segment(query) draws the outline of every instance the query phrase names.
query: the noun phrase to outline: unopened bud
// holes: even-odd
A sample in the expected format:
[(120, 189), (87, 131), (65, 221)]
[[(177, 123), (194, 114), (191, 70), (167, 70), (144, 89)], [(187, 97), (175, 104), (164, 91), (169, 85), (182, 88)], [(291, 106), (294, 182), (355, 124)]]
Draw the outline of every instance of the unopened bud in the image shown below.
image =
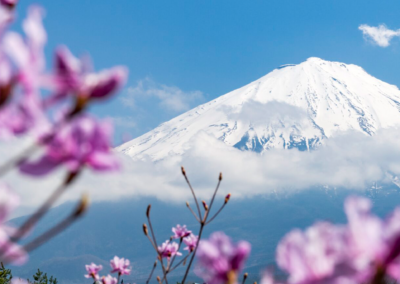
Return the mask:
[(203, 199), (202, 203), (205, 210), (208, 211), (208, 206), (204, 200)]
[(186, 206), (189, 207), (189, 202), (186, 202)]
[(232, 194), (228, 193), (225, 198), (225, 204), (227, 204), (230, 199), (231, 195)]
[(183, 176), (186, 176), (186, 172), (183, 166), (182, 165), (181, 169)]
[(149, 219), (149, 217), (151, 208), (151, 204), (149, 204), (147, 208), (146, 215)]
[(87, 194), (83, 194), (83, 195), (80, 202), (75, 211), (74, 216), (78, 217), (79, 216), (86, 212), (86, 211), (89, 206), (89, 196)]
[(222, 173), (220, 173), (219, 176), (219, 181), (223, 180), (222, 179)]
[(157, 265), (157, 259), (154, 264), (154, 267), (158, 266)]
[(156, 278), (159, 283), (161, 283), (161, 279), (160, 276), (156, 276), (158, 277)]
[(243, 276), (244, 279), (247, 279), (248, 275), (247, 271)]
[(253, 284), (257, 284), (256, 280)]
[(148, 235), (148, 229), (146, 224), (143, 224), (143, 231), (146, 236)]

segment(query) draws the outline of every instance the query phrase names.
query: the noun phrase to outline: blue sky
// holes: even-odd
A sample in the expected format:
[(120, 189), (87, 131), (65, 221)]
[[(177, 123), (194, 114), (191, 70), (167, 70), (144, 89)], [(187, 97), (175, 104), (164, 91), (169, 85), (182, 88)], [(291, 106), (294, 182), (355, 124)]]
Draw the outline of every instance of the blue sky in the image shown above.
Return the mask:
[(27, 6), (34, 3), (44, 6), (47, 12), (45, 23), (49, 36), (49, 41), (46, 52), (50, 61), (54, 48), (59, 44), (66, 44), (76, 55), (90, 53), (97, 70), (120, 64), (126, 65), (130, 71), (129, 81), (125, 89), (109, 103), (96, 106), (92, 111), (102, 117), (113, 117), (116, 123), (115, 145), (124, 139), (136, 137), (192, 107), (219, 96), (259, 78), (282, 64), (299, 63), (313, 56), (333, 61), (358, 64), (372, 75), (389, 83), (400, 86), (399, 65), (400, 40), (396, 37), (384, 48), (365, 40), (358, 27), (362, 24), (373, 26), (384, 24), (393, 31), (399, 29), (400, 2), (392, 0), (382, 1), (327, 0), (321, 1), (284, 0), (252, 1), (218, 0), (155, 0), (151, 1), (121, 0), (116, 1), (96, 0), (50, 0), (34, 1), (22, 0), (18, 8), (19, 19), (25, 16)]

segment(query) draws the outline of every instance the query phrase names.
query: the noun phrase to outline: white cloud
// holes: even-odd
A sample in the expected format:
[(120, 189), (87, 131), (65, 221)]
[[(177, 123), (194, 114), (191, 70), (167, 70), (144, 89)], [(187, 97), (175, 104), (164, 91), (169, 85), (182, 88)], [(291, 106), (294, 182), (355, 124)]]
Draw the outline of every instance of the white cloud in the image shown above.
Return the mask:
[(166, 108), (168, 110), (179, 112), (189, 110), (193, 105), (198, 103), (204, 101), (204, 97), (202, 92), (197, 90), (195, 91), (186, 92), (175, 86), (168, 86), (163, 84), (159, 84), (148, 78), (139, 81), (136, 86), (128, 88), (127, 94), (122, 98), (123, 103), (127, 106), (131, 107), (135, 107), (137, 100), (144, 99), (156, 98), (159, 102), (160, 107)]
[[(221, 189), (221, 196), (231, 191), (234, 198), (246, 197), (277, 192), (287, 193), (324, 185), (332, 187), (355, 189), (367, 189), (375, 182), (383, 184), (391, 184), (393, 176), (400, 176), (400, 129), (379, 130), (373, 137), (351, 132), (330, 139), (320, 149), (310, 152), (301, 152), (295, 149), (289, 150), (269, 150), (262, 155), (252, 152), (245, 152), (229, 146), (203, 132), (198, 134), (190, 143), (190, 148), (184, 156), (167, 158), (156, 163), (149, 161), (134, 161), (125, 156), (121, 156), (124, 167), (120, 173), (96, 175), (87, 171), (63, 197), (62, 201), (76, 199), (83, 192), (89, 192), (93, 201), (114, 200), (135, 196), (154, 196), (162, 200), (183, 202), (192, 198), (180, 172), (180, 166), (184, 165), (192, 183), (200, 197), (209, 197), (217, 181), (218, 173), (223, 171), (224, 179)], [(61, 180), (64, 171), (60, 170), (49, 179), (41, 180), (23, 177), (14, 172), (5, 178), (22, 197), (24, 208), (37, 206), (45, 199)], [(15, 148), (15, 144), (1, 147), (1, 156), (5, 157), (5, 152), (11, 152), (11, 148)]]
[(377, 27), (372, 27), (368, 25), (364, 24), (359, 26), (359, 29), (363, 32), (364, 38), (371, 41), (381, 47), (386, 47), (390, 45), (390, 42), (393, 37), (397, 37), (400, 36), (400, 29), (396, 30), (392, 30), (388, 29), (385, 25), (382, 24)]

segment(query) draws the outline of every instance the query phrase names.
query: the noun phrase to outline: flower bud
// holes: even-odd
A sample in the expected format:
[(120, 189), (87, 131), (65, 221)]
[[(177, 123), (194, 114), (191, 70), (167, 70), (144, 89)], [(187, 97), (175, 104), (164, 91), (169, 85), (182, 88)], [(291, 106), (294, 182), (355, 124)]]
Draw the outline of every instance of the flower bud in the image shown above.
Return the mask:
[(247, 271), (246, 274), (245, 272), (243, 276), (244, 280), (247, 279), (248, 275)]
[(219, 176), (219, 181), (223, 180), (222, 179), (222, 173), (220, 173)]
[(86, 211), (89, 206), (89, 196), (86, 194), (85, 193), (82, 197), (80, 202), (74, 214), (75, 217), (77, 217), (81, 215), (86, 212)]
[(146, 215), (148, 219), (149, 217), (149, 216), (151, 208), (151, 204), (149, 204), (147, 208)]
[(160, 276), (157, 276), (157, 280), (160, 284), (161, 283), (161, 279)]
[(186, 176), (186, 172), (183, 166), (182, 165), (181, 169), (183, 176), (187, 177)]
[(189, 207), (189, 202), (186, 202), (186, 206)]
[(225, 204), (227, 204), (230, 199), (231, 195), (230, 193), (226, 195), (225, 200)]
[(208, 206), (204, 200), (203, 199), (202, 203), (205, 210), (208, 211)]
[(143, 224), (143, 231), (146, 236), (148, 235), (148, 229), (146, 224)]

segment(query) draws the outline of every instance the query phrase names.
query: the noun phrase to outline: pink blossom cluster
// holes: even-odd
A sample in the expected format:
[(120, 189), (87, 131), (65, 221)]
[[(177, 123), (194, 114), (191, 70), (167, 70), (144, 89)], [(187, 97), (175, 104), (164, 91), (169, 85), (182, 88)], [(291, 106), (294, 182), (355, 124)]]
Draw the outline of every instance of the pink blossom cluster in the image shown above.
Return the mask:
[(91, 278), (96, 282), (100, 282), (104, 284), (118, 284), (120, 276), (123, 275), (129, 275), (131, 271), (130, 262), (129, 260), (124, 258), (120, 258), (116, 255), (111, 261), (110, 259), (110, 264), (112, 269), (110, 273), (116, 273), (118, 274), (118, 278), (114, 277), (113, 276), (109, 274), (106, 276), (99, 276), (99, 272), (103, 269), (103, 265), (97, 265), (93, 263), (90, 264), (85, 266), (86, 270), (88, 274), (85, 275), (86, 278)]
[(205, 282), (210, 284), (231, 283), (236, 283), (235, 279), (236, 279), (250, 253), (251, 247), (249, 243), (245, 241), (241, 241), (236, 244), (232, 242), (232, 240), (222, 232), (215, 232), (210, 236), (209, 240), (201, 240), (197, 252), (198, 265), (195, 270), (196, 274), (204, 279)]
[(187, 229), (186, 225), (182, 226), (178, 224), (177, 226), (172, 228), (172, 232), (175, 234), (171, 237), (174, 239), (180, 239), (180, 243), (172, 242), (171, 240), (167, 240), (158, 247), (158, 251), (163, 258), (169, 259), (174, 256), (180, 256), (183, 254), (179, 251), (182, 242), (187, 246), (183, 249), (189, 251), (189, 253), (193, 252), (197, 245), (198, 237), (194, 235), (191, 231)]
[[(30, 134), (34, 139), (34, 144), (26, 151), (19, 153), (9, 161), (2, 161), (0, 168), (0, 175), (13, 168), (17, 168), (24, 174), (38, 176), (42, 176), (50, 173), (57, 168), (63, 166), (67, 169), (69, 176), (65, 183), (66, 187), (83, 167), (88, 167), (96, 171), (110, 171), (118, 169), (119, 165), (111, 149), (112, 126), (107, 122), (99, 121), (86, 113), (86, 109), (94, 102), (108, 98), (122, 87), (126, 80), (128, 72), (125, 67), (119, 66), (99, 72), (92, 70), (88, 61), (78, 59), (64, 46), (60, 46), (54, 53), (54, 63), (50, 71), (46, 69), (44, 50), (47, 40), (47, 35), (43, 24), (44, 10), (37, 5), (29, 8), (27, 17), (22, 22), (23, 35), (8, 29), (15, 18), (15, 6), (19, 4), (17, 0), (0, 0), (0, 139), (7, 139)], [(25, 225), (18, 229), (13, 229), (5, 225), (10, 213), (18, 204), (18, 199), (6, 185), (0, 184), (0, 261), (6, 263), (23, 264), (27, 258), (27, 250), (35, 248), (44, 241), (32, 242), (22, 247), (15, 243), (26, 235), (54, 202), (44, 205)], [(35, 159), (29, 158), (37, 149), (42, 149), (41, 155)], [(72, 220), (84, 211), (79, 209)], [(63, 229), (59, 227), (56, 231), (51, 231), (53, 235)], [(64, 224), (69, 225), (73, 221)]]
[(8, 19), (13, 17), (14, 9), (10, 8), (17, 1), (2, 1), (1, 10), (10, 16), (3, 18), (0, 40), (0, 138), (4, 139), (29, 133), (38, 138), (37, 143), (45, 148), (45, 153), (36, 161), (25, 160), (18, 165), (23, 173), (33, 175), (43, 175), (49, 173), (57, 166), (65, 165), (69, 171), (76, 172), (83, 166), (87, 166), (97, 171), (112, 170), (117, 169), (117, 162), (110, 150), (110, 144), (112, 129), (107, 123), (99, 122), (84, 112), (92, 102), (110, 97), (125, 83), (127, 76), (127, 71), (125, 67), (119, 66), (99, 72), (93, 71), (87, 61), (78, 59), (70, 52), (66, 46), (61, 46), (55, 50), (53, 69), (47, 72), (45, 65), (44, 49), (47, 39), (47, 35), (42, 23), (44, 13), (42, 8), (35, 6), (30, 7), (27, 18), (23, 22), (24, 37), (14, 31), (5, 31), (9, 23)]
[[(396, 208), (384, 221), (371, 213), (372, 202), (367, 198), (351, 196), (345, 200), (345, 211), (348, 221), (347, 225), (336, 225), (326, 222), (319, 222), (303, 231), (299, 230), (293, 230), (284, 237), (278, 245), (276, 258), (278, 266), (289, 274), (288, 283), (383, 283), (386, 276), (399, 282), (400, 278), (400, 207)], [(263, 284), (271, 284), (275, 282), (271, 275), (267, 273), (263, 279)]]

